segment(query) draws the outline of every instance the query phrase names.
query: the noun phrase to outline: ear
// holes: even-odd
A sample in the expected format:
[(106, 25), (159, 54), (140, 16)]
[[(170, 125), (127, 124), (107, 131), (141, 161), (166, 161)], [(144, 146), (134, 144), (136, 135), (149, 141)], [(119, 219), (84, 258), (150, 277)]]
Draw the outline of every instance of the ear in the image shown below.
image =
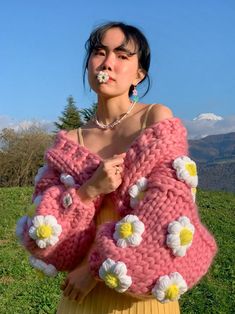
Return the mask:
[(136, 78), (133, 82), (134, 87), (135, 86), (139, 84), (144, 78), (146, 76), (146, 72), (142, 69), (140, 69), (142, 68), (138, 69), (137, 73), (137, 77)]

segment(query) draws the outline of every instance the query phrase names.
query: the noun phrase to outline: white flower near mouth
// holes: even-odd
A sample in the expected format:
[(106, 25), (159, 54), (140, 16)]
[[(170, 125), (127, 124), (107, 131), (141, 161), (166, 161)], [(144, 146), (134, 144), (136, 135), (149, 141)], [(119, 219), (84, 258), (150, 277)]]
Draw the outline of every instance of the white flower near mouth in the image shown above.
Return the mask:
[(22, 217), (17, 221), (16, 228), (15, 232), (16, 236), (21, 243), (23, 243), (23, 236), (25, 228), (25, 226), (30, 227), (30, 226), (32, 222), (30, 217), (25, 215), (25, 216)]
[(39, 215), (34, 217), (32, 221), (32, 225), (29, 230), (29, 236), (36, 241), (36, 243), (41, 249), (46, 248), (46, 247), (55, 245), (59, 240), (59, 237), (62, 231), (62, 229), (61, 225), (57, 223), (57, 221), (55, 217), (51, 215), (41, 216), (43, 215)]
[(171, 222), (168, 226), (168, 231), (166, 243), (168, 247), (172, 249), (174, 255), (182, 257), (186, 255), (186, 252), (188, 249), (192, 244), (194, 234), (195, 230), (194, 226), (191, 223), (189, 218), (185, 216), (181, 216), (178, 220)]
[(131, 197), (130, 200), (130, 205), (132, 209), (136, 208), (136, 207), (140, 200), (141, 200), (144, 198), (145, 192), (147, 189), (147, 178), (143, 177), (142, 177), (138, 180), (137, 180), (136, 184), (135, 184), (129, 188), (128, 192)]
[(104, 280), (105, 284), (109, 287), (116, 290), (116, 291), (121, 293), (126, 291), (131, 285), (132, 281), (131, 277), (126, 275), (127, 273), (127, 268), (125, 264), (126, 263), (120, 262), (121, 261), (116, 262), (109, 258), (103, 262), (103, 263), (99, 270), (99, 274), (100, 278)]
[(37, 184), (43, 176), (48, 169), (49, 168), (47, 164), (45, 164), (45, 165), (39, 168), (37, 173), (34, 179), (34, 183)]
[(182, 276), (177, 272), (174, 272), (169, 275), (161, 276), (157, 282), (152, 290), (152, 294), (156, 297), (156, 299), (162, 303), (166, 303), (171, 301), (175, 301), (179, 300), (180, 296), (187, 291), (188, 287), (186, 282)]
[(57, 269), (51, 264), (47, 264), (43, 261), (34, 257), (35, 256), (31, 256), (30, 255), (29, 260), (30, 265), (39, 271), (46, 275), (50, 277), (55, 277), (58, 273)]
[(68, 208), (73, 202), (71, 195), (68, 193), (64, 195), (62, 200), (63, 206), (64, 208)]
[(60, 180), (65, 186), (70, 187), (74, 187), (75, 183), (75, 182), (74, 178), (70, 175), (66, 173), (62, 173), (60, 176)]
[(97, 79), (99, 82), (100, 83), (104, 83), (108, 81), (109, 77), (108, 73), (103, 71), (99, 71), (99, 73), (97, 75)]
[(124, 248), (128, 246), (137, 246), (141, 243), (142, 239), (142, 237), (141, 236), (145, 229), (144, 224), (139, 219), (136, 215), (127, 215), (117, 223), (116, 223), (115, 227), (115, 231), (113, 235), (113, 237), (117, 242), (117, 246)]
[(175, 170), (176, 170), (176, 174), (178, 179), (185, 182), (191, 187), (197, 187), (198, 183), (198, 180), (196, 163), (191, 159), (187, 156), (183, 156), (179, 157), (174, 160), (172, 165)]

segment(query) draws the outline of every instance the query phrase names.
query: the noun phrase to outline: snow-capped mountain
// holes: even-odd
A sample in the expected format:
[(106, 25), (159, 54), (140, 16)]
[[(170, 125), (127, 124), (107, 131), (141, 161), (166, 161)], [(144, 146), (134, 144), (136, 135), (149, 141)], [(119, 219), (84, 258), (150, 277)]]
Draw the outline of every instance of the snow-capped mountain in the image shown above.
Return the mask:
[(212, 121), (216, 121), (223, 120), (223, 117), (215, 115), (214, 113), (204, 113), (200, 114), (192, 120), (194, 121), (205, 120)]
[(183, 120), (184, 124), (186, 127), (188, 131), (188, 138), (191, 139), (198, 139), (203, 138), (210, 135), (223, 134), (232, 133), (230, 132), (235, 132), (235, 115), (233, 115), (225, 117), (220, 116), (213, 113), (203, 113), (201, 114), (200, 114), (192, 120)]

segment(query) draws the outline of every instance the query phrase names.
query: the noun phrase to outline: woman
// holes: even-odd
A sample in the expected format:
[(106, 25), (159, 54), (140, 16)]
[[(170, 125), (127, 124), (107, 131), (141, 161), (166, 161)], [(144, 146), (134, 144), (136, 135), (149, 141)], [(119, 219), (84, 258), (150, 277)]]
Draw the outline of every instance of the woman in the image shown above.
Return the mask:
[[(147, 80), (150, 61), (150, 52), (147, 40), (137, 28), (121, 23), (112, 22), (101, 26), (94, 30), (87, 42), (87, 56), (85, 64), (91, 88), (96, 92), (98, 99), (98, 107), (94, 118), (81, 128), (67, 132), (60, 131), (52, 148), (45, 153), (47, 163), (36, 177), (36, 185), (33, 199), (36, 206), (36, 214), (32, 221), (28, 218), (22, 218), (17, 228), (17, 234), (25, 246), (33, 255), (30, 259), (31, 265), (49, 275), (55, 275), (57, 270), (69, 270), (67, 277), (62, 287), (63, 295), (57, 313), (105, 314), (112, 313), (180, 313), (178, 298), (196, 283), (207, 271), (217, 251), (217, 247), (213, 237), (200, 222), (195, 203), (195, 189), (197, 184), (196, 164), (186, 156), (188, 151), (186, 131), (180, 120), (174, 117), (170, 109), (160, 104), (150, 105), (138, 103), (136, 86)], [(129, 100), (132, 95), (135, 101)], [(95, 222), (98, 227), (95, 231)]]
[[(108, 125), (120, 119), (128, 111), (131, 102), (129, 96), (137, 85), (147, 79), (150, 60), (150, 53), (147, 41), (141, 33), (133, 27), (117, 23), (110, 23), (96, 30), (91, 36), (87, 44), (88, 50), (86, 65), (90, 87), (97, 93), (98, 98), (97, 117), (99, 122)], [(122, 181), (123, 160), (128, 147), (140, 133), (142, 129), (164, 119), (173, 117), (170, 109), (160, 104), (154, 105), (148, 113), (149, 105), (136, 102), (130, 113), (116, 127), (104, 129), (100, 128), (93, 120), (88, 122), (82, 129), (82, 136), (79, 142), (104, 159), (94, 175), (78, 192), (85, 203), (95, 195), (103, 193), (107, 196), (103, 202), (102, 210), (98, 219), (100, 223), (105, 220), (117, 218), (112, 207), (112, 201), (107, 198), (109, 193), (117, 189)], [(84, 307), (88, 313), (108, 313), (107, 308), (112, 313), (122, 313), (121, 308), (126, 313), (138, 313), (142, 308), (141, 313), (163, 313), (167, 311), (172, 314), (179, 312), (178, 302), (163, 305), (155, 300), (139, 301), (131, 297), (120, 296), (102, 284), (98, 284), (90, 272), (88, 263), (85, 262), (69, 274), (63, 286), (64, 298), (59, 306), (58, 313), (69, 313), (70, 309), (74, 312), (83, 313)], [(100, 84), (96, 77), (100, 70), (108, 73), (109, 79), (106, 83)], [(68, 138), (75, 142), (79, 141), (77, 130), (73, 130), (67, 133)], [(102, 296), (103, 300), (102, 311), (97, 306), (96, 301)], [(93, 288), (91, 295), (86, 298), (86, 304), (78, 305)], [(89, 302), (94, 304), (93, 311), (89, 308)], [(112, 304), (107, 303), (114, 303), (116, 308), (112, 308)], [(103, 307), (106, 303), (107, 309)], [(117, 166), (119, 170), (116, 174)], [(94, 39), (98, 42), (93, 43)], [(68, 299), (77, 301), (72, 302)]]

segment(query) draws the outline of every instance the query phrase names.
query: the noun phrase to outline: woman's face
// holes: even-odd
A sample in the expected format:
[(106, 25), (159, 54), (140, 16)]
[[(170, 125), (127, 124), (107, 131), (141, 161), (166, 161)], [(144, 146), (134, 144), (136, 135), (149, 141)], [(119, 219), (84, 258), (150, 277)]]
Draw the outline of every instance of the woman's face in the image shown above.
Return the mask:
[[(126, 94), (128, 95), (129, 89), (132, 84), (136, 86), (139, 81), (141, 81), (144, 75), (142, 70), (139, 69), (138, 62), (138, 57), (135, 51), (135, 45), (130, 41), (127, 45), (123, 45), (125, 38), (121, 29), (116, 27), (108, 30), (104, 35), (102, 41), (102, 46), (97, 48), (92, 52), (88, 62), (88, 78), (90, 86), (97, 94), (111, 97)], [(100, 84), (96, 77), (100, 70), (109, 73), (109, 80), (105, 83)]]

